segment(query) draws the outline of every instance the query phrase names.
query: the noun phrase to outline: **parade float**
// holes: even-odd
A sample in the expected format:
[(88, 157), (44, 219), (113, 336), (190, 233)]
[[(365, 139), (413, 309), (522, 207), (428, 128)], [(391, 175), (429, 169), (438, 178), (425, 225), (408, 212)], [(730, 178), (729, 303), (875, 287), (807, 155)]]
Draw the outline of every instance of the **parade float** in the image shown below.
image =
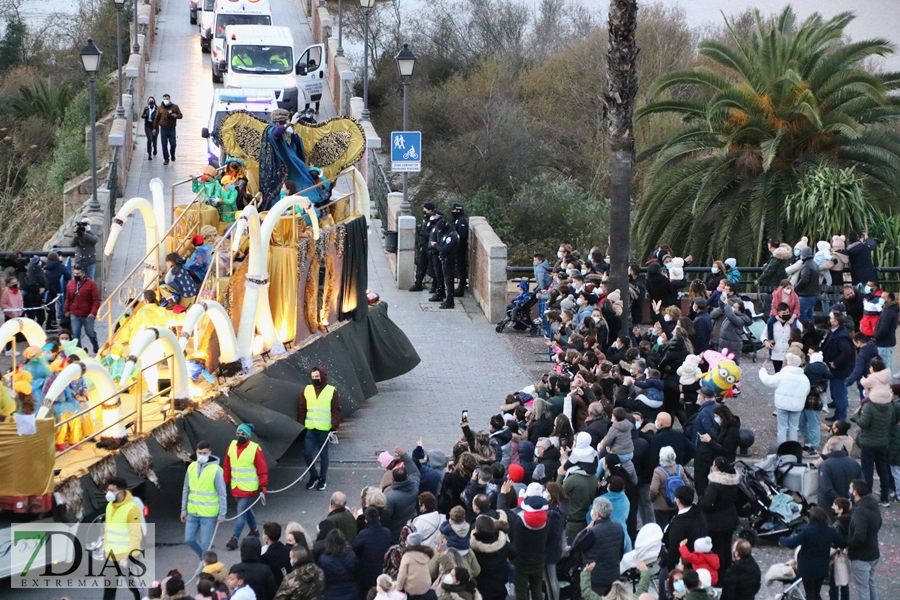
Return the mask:
[[(296, 418), (298, 401), (312, 366), (323, 366), (341, 393), (343, 416), (351, 415), (363, 401), (377, 394), (376, 383), (407, 373), (420, 361), (407, 337), (389, 318), (384, 303), (370, 304), (367, 287), (367, 221), (369, 198), (365, 180), (355, 167), (366, 149), (362, 130), (353, 119), (335, 119), (317, 126), (262, 122), (248, 114), (234, 113), (213, 133), (229, 155), (240, 162), (248, 203), (235, 211), (213, 195), (234, 191), (218, 179), (224, 168), (207, 175), (197, 174), (177, 185), (191, 185), (196, 194), (190, 202), (176, 206), (174, 187), (168, 219), (162, 181), (150, 182), (150, 197), (125, 200), (115, 216), (104, 252), (108, 256), (124, 243), (119, 233), (129, 217), (143, 221), (145, 256), (103, 302), (98, 319), (106, 323), (110, 337), (93, 359), (70, 347), (54, 358), (52, 384), (35, 386), (6, 374), (2, 391), (17, 403), (17, 413), (0, 423), (0, 510), (28, 513), (52, 513), (61, 520), (78, 521), (96, 514), (104, 502), (105, 480), (117, 474), (133, 485), (158, 482), (155, 471), (188, 460), (189, 451), (201, 439), (211, 440), (215, 454), (223, 455), (237, 423), (250, 421), (269, 461), (277, 461), (304, 430)], [(211, 261), (192, 298), (173, 296), (163, 281), (171, 252), (188, 258), (201, 235)], [(45, 333), (36, 322), (20, 317), (0, 326), (0, 344), (24, 335), (29, 348), (50, 348)], [(54, 419), (54, 407), (76, 384), (85, 391), (77, 412)], [(60, 443), (60, 426), (83, 421), (80, 438)], [(298, 191), (292, 195), (278, 193), (284, 181), (292, 181)], [(141, 300), (149, 290), (157, 293), (161, 306)], [(13, 371), (26, 369), (14, 359)]]

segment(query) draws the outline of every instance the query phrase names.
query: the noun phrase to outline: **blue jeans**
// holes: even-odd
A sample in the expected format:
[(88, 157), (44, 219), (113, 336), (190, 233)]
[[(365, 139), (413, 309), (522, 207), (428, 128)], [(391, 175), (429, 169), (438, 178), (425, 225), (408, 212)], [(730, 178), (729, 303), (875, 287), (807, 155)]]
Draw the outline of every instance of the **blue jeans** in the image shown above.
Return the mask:
[[(202, 559), (202, 554), (210, 548), (213, 534), (216, 525), (217, 517), (204, 517), (188, 514), (186, 515), (185, 536), (185, 541), (192, 550)], [(200, 544), (196, 540), (198, 530), (200, 535)]]
[[(328, 467), (328, 448), (327, 439), (330, 431), (307, 429), (304, 442), (304, 458), (309, 468), (309, 474), (311, 479), (321, 478), (322, 480), (326, 480)], [(324, 444), (324, 448), (320, 456), (321, 474), (317, 471), (314, 460), (319, 450)]]
[[(251, 532), (257, 530), (257, 525), (255, 515), (252, 509), (241, 515), (236, 518), (234, 531), (232, 537), (239, 538), (246, 523)], [(240, 497), (235, 499), (237, 503), (237, 513), (239, 514), (246, 510), (256, 499), (256, 497)]]
[(86, 277), (90, 279), (95, 281), (96, 262), (89, 265), (84, 265), (84, 269)]
[(814, 322), (814, 309), (819, 296), (799, 296), (800, 313), (799, 320), (803, 322)]
[(820, 442), (820, 422), (819, 411), (815, 410), (805, 410), (800, 413), (799, 424), (799, 429), (803, 437), (805, 445), (809, 446), (814, 449), (818, 449)]
[(96, 318), (82, 317), (71, 315), (72, 334), (74, 340), (81, 344), (81, 338), (82, 328), (93, 346), (93, 352), (96, 353), (100, 346), (94, 328)]
[(777, 442), (780, 444), (786, 441), (797, 441), (800, 416), (803, 411), (789, 411), (782, 409), (776, 409), (777, 423)]
[(861, 600), (878, 600), (875, 581), (875, 575), (877, 566), (879, 559), (872, 561), (850, 561), (850, 569), (851, 581), (856, 593), (855, 597)]
[(878, 347), (878, 352), (879, 356), (883, 359), (888, 369), (890, 369), (893, 373), (893, 355), (894, 347)]
[(159, 127), (159, 135), (162, 147), (163, 158), (166, 161), (175, 159), (176, 139), (176, 131), (174, 128), (170, 129)]
[(831, 397), (836, 406), (834, 415), (836, 420), (847, 421), (848, 393), (846, 385), (842, 378), (835, 377), (831, 380), (829, 385)]

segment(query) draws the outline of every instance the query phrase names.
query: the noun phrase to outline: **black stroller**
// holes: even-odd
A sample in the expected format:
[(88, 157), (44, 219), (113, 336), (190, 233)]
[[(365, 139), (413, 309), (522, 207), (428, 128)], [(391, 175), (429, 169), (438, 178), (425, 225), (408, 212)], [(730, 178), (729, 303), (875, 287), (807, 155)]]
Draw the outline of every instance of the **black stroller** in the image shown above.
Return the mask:
[(522, 281), (517, 285), (522, 291), (507, 307), (506, 313), (507, 317), (496, 325), (495, 331), (501, 333), (509, 323), (513, 323), (513, 328), (518, 331), (530, 331), (533, 335), (537, 332), (538, 326), (532, 319), (531, 314), (533, 307), (538, 303), (538, 298), (536, 294), (529, 291), (529, 285), (527, 281)]
[(748, 530), (740, 531), (739, 536), (753, 541), (758, 537), (773, 540), (779, 536), (790, 535), (808, 523), (809, 504), (803, 496), (784, 487), (781, 482), (792, 466), (801, 462), (791, 446), (797, 442), (788, 442), (779, 447), (779, 452), (759, 466), (752, 466), (742, 461), (736, 461), (736, 465), (743, 467), (740, 473), (738, 508), (740, 516), (747, 518), (750, 526)]

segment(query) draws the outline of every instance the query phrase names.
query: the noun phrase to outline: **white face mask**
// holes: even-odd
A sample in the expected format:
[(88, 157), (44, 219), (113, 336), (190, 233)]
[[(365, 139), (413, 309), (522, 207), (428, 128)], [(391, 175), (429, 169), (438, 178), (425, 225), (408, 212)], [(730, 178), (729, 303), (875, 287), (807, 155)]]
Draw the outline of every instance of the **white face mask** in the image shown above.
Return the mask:
[(452, 575), (453, 574), (447, 573), (442, 580), (442, 583), (446, 585), (454, 585), (454, 581)]
[(557, 257), (560, 259), (564, 258), (563, 257), (563, 255), (562, 251), (558, 251), (557, 253)]
[(642, 424), (641, 422), (636, 421), (634, 425), (635, 427), (635, 429), (640, 429)]
[(671, 321), (671, 317), (667, 314), (663, 316), (664, 321), (668, 322)]
[(115, 502), (116, 498), (117, 498), (117, 494), (111, 491), (107, 491), (105, 495), (105, 499), (109, 502)]
[(657, 338), (657, 342), (659, 345), (663, 345), (666, 343), (664, 337), (660, 336)]
[(592, 317), (592, 319), (595, 324), (599, 324), (600, 320), (600, 318), (598, 317)]
[(203, 464), (207, 463), (209, 459), (209, 455), (203, 454), (205, 455), (197, 455), (197, 462), (201, 464)]

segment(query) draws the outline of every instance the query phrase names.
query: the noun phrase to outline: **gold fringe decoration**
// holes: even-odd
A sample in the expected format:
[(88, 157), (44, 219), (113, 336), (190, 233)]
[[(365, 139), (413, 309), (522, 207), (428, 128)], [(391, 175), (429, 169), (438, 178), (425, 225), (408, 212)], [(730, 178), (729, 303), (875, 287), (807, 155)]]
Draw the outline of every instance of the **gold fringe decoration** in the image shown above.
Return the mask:
[(178, 429), (175, 418), (173, 417), (151, 431), (151, 434), (162, 447), (168, 452), (178, 457), (186, 463), (190, 462), (190, 456), (183, 448), (181, 442), (180, 430)]
[(131, 467), (137, 474), (153, 483), (159, 489), (159, 481), (155, 473), (152, 468), (152, 458), (144, 438), (140, 437), (133, 440), (121, 448), (121, 453)]
[(307, 277), (304, 298), (304, 315), (308, 330), (312, 333), (315, 333), (319, 327), (317, 318), (318, 314), (318, 289), (320, 262), (317, 251), (316, 244), (310, 244), (309, 249), (309, 257), (310, 267), (307, 273)]
[(221, 405), (213, 401), (209, 401), (202, 404), (194, 410), (214, 421), (227, 421), (231, 423), (236, 427), (238, 424), (225, 410)]
[(323, 304), (321, 310), (320, 322), (327, 322), (332, 304), (334, 302), (337, 290), (335, 283), (336, 278), (334, 264), (334, 259), (331, 253), (326, 253), (325, 258), (326, 275), (325, 290), (323, 296)]
[(74, 475), (67, 478), (57, 485), (54, 491), (57, 496), (66, 507), (67, 512), (76, 520), (80, 520), (84, 514), (84, 492), (81, 484), (80, 477)]
[(117, 468), (115, 462), (115, 454), (108, 454), (99, 461), (88, 467), (88, 472), (96, 486), (101, 490), (106, 490), (107, 483), (109, 479), (117, 475)]

